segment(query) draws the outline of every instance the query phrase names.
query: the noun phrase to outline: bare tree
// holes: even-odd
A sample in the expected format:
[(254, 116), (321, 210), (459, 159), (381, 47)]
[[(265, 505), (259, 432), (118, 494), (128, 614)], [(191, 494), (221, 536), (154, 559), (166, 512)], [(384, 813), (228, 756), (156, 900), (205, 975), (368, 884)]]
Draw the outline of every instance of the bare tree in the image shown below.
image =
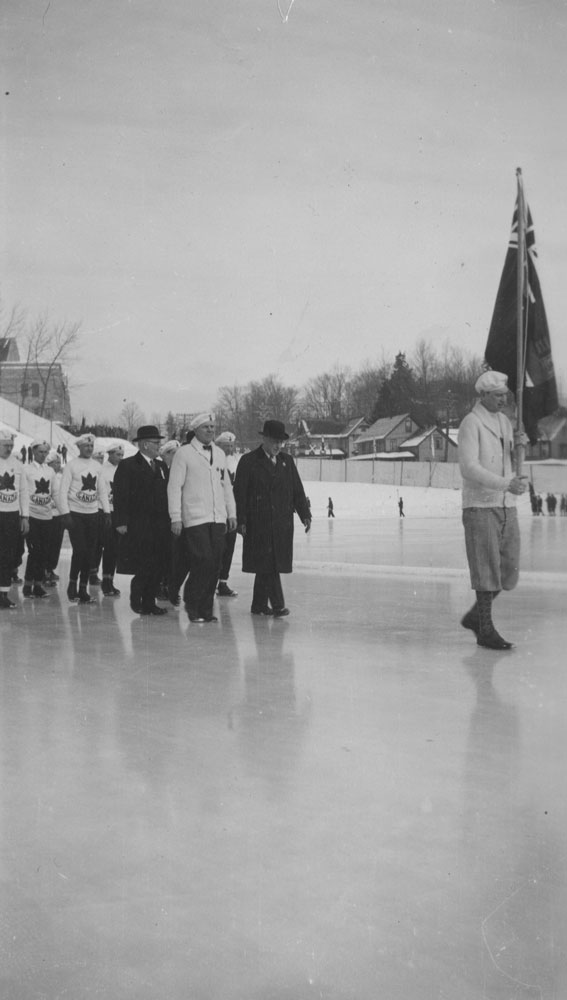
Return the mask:
[(240, 444), (245, 439), (245, 422), (246, 406), (245, 401), (246, 391), (242, 386), (235, 385), (221, 387), (218, 393), (217, 403), (214, 409), (217, 428), (222, 430), (229, 429), (236, 435), (237, 440)]
[(138, 404), (134, 401), (125, 401), (122, 409), (118, 417), (119, 423), (126, 428), (129, 441), (133, 438), (134, 434), (137, 430), (145, 421), (145, 417)]
[(350, 416), (351, 388), (351, 368), (335, 365), (331, 371), (316, 376), (308, 381), (303, 391), (301, 402), (302, 413), (313, 418), (343, 420)]
[(40, 416), (44, 416), (50, 387), (58, 370), (64, 365), (74, 360), (80, 333), (80, 322), (58, 322), (50, 320), (48, 314), (44, 313), (27, 328), (23, 337), (26, 346), (25, 350), (24, 369), (21, 386), (21, 405), (25, 405), (25, 400), (28, 390), (28, 377), (32, 376), (38, 379), (42, 388), (41, 400), (37, 411)]
[(10, 311), (7, 310), (1, 298), (0, 299), (0, 339), (12, 339), (16, 340), (23, 332), (26, 324), (26, 312), (20, 305), (14, 305)]

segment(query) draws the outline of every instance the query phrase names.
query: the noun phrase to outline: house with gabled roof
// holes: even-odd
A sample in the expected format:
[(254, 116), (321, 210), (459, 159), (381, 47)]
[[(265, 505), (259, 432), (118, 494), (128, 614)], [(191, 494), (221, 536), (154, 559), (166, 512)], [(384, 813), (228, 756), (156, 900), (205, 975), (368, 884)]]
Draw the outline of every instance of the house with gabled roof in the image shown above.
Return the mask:
[(357, 457), (408, 458), (415, 458), (412, 452), (407, 451), (403, 445), (406, 440), (417, 433), (421, 429), (408, 412), (397, 416), (380, 418), (369, 427), (357, 436), (355, 444)]
[(403, 446), (404, 451), (411, 451), (418, 462), (458, 462), (458, 449), (456, 436), (437, 426), (432, 426), (418, 432), (404, 441)]
[(342, 422), (331, 419), (303, 418), (299, 419), (295, 439), (296, 454), (305, 457), (330, 458), (349, 458), (354, 452), (356, 436), (368, 425), (364, 417), (355, 417), (346, 422)]

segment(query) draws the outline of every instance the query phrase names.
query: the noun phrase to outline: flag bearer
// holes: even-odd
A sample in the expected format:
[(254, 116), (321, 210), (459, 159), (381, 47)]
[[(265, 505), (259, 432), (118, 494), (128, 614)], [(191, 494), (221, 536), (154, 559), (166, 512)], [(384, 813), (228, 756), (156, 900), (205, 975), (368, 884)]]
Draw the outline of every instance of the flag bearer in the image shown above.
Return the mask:
[(494, 371), (486, 371), (476, 380), (475, 389), (479, 397), (471, 412), (465, 416), (460, 426), (458, 439), (460, 468), (462, 477), (462, 500), (466, 550), (472, 588), (476, 593), (476, 602), (461, 621), (462, 626), (475, 632), (478, 646), (496, 650), (509, 650), (513, 644), (500, 637), (492, 621), (492, 602), (501, 590), (512, 590), (518, 582), (519, 572), (520, 540), (515, 499), (527, 490), (527, 477), (516, 475), (513, 469), (513, 431), (511, 423), (503, 411), (508, 401), (507, 375)]

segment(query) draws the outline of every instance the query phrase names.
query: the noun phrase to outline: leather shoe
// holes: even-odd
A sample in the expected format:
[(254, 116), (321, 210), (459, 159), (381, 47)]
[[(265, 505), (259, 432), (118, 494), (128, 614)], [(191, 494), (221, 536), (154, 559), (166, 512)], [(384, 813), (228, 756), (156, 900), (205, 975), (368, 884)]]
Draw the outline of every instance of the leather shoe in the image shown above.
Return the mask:
[(218, 622), (218, 617), (214, 615), (210, 615), (204, 616), (203, 620), (207, 623), (211, 623)]
[(277, 609), (274, 609), (273, 612), (274, 617), (285, 617), (289, 615), (291, 611), (287, 608), (285, 607)]
[(205, 617), (198, 615), (199, 614), (188, 613), (189, 621), (195, 623), (205, 623), (206, 621)]
[(217, 596), (228, 597), (234, 597), (238, 596), (236, 591), (232, 590), (225, 582), (218, 583), (217, 592)]
[(162, 616), (168, 613), (167, 609), (159, 607), (157, 604), (149, 607), (141, 607), (138, 613), (142, 615)]
[(274, 614), (273, 610), (267, 606), (262, 608), (255, 607), (251, 607), (251, 614), (261, 616), (273, 616)]
[(468, 611), (462, 618), (460, 623), (463, 628), (471, 630), (478, 636), (480, 629), (480, 623), (477, 615), (475, 615), (472, 611)]
[(494, 650), (508, 650), (513, 647), (513, 643), (504, 640), (494, 628), (490, 632), (477, 634), (477, 645), (486, 648)]
[(175, 607), (179, 607), (181, 602), (179, 591), (175, 589), (175, 587), (170, 585), (167, 589), (167, 593), (169, 602)]

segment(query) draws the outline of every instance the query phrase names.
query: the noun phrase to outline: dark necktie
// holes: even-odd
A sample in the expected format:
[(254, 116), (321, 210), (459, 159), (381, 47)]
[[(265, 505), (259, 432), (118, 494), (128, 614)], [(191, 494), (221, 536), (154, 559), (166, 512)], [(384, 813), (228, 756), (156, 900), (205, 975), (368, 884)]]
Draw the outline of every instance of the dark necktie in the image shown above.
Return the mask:
[(210, 465), (212, 465), (213, 464), (212, 447), (211, 445), (203, 445), (203, 450), (209, 454)]

